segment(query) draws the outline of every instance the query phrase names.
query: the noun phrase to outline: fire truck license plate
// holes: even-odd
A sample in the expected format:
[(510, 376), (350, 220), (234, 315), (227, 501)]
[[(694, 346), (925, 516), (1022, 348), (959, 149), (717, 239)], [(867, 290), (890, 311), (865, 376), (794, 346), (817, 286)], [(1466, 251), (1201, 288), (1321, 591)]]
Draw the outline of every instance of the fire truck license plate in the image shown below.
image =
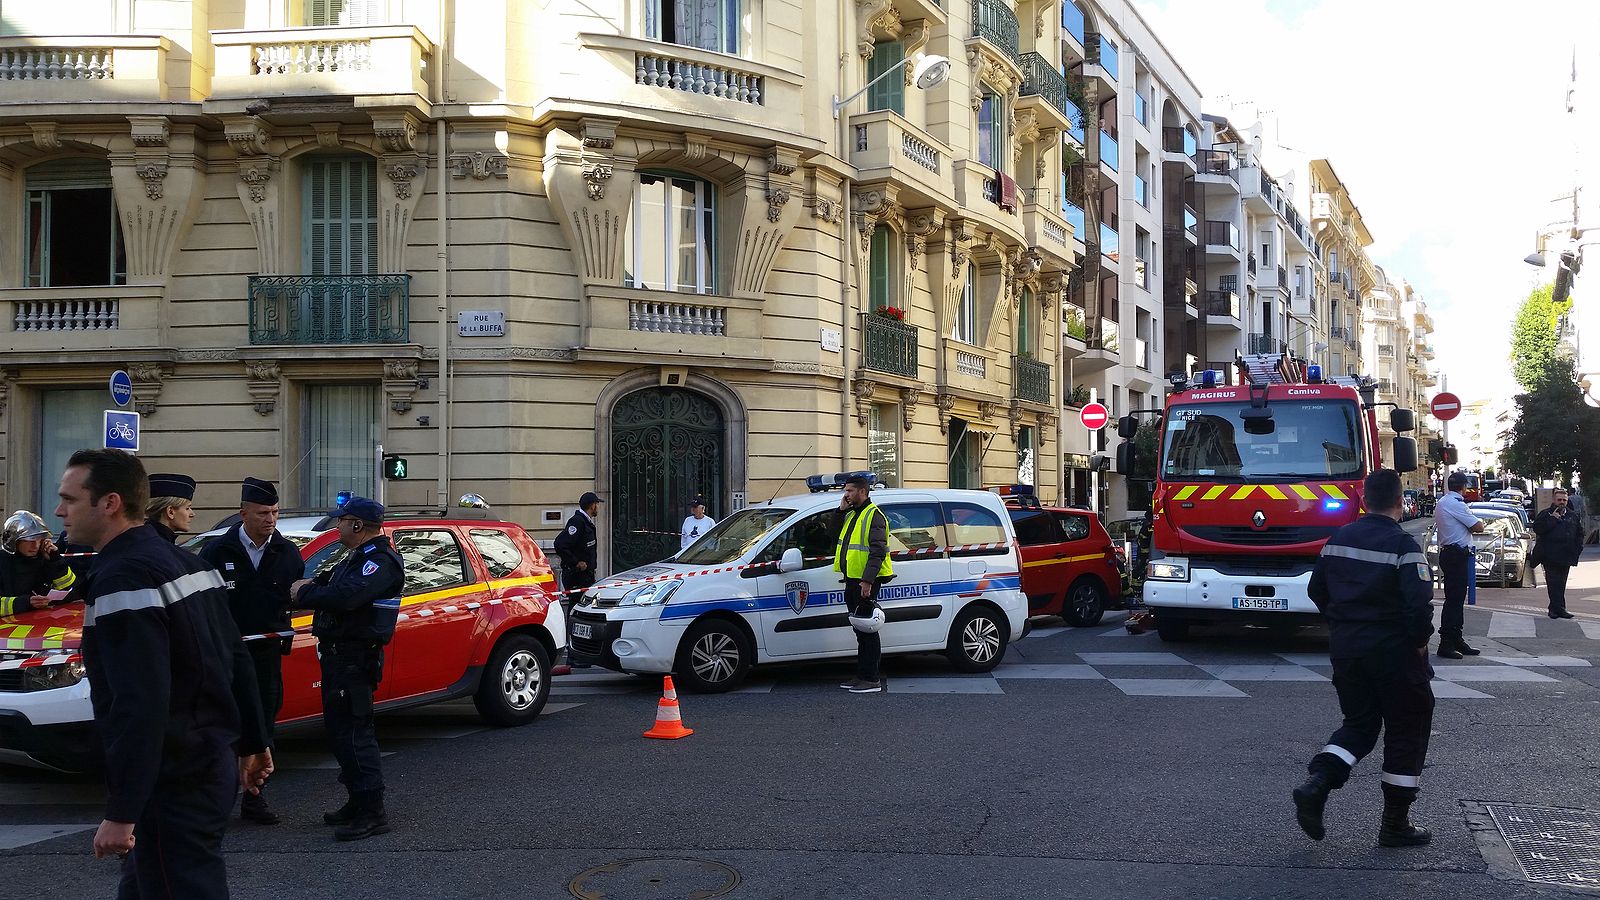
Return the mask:
[(588, 639), (592, 637), (592, 629), (590, 625), (581, 623), (574, 623), (572, 627), (572, 633), (573, 637)]
[(1288, 611), (1288, 598), (1235, 597), (1233, 601), (1233, 608), (1244, 610)]

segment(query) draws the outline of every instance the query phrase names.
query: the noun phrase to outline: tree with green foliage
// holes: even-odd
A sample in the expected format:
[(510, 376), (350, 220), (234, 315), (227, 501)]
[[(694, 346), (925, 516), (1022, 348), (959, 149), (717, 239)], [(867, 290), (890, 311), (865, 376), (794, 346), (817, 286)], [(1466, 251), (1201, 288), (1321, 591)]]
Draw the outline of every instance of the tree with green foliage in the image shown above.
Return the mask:
[(1519, 385), (1525, 390), (1534, 390), (1547, 373), (1547, 363), (1558, 355), (1557, 322), (1571, 303), (1557, 303), (1552, 300), (1552, 285), (1544, 285), (1531, 291), (1519, 308), (1514, 321), (1510, 357), (1513, 375)]
[(1534, 386), (1527, 392), (1516, 395), (1518, 415), (1500, 459), (1505, 470), (1539, 480), (1555, 478), (1563, 485), (1570, 483), (1572, 476), (1586, 463), (1592, 468), (1600, 458), (1600, 410), (1585, 405), (1572, 359), (1554, 354), (1530, 378)]

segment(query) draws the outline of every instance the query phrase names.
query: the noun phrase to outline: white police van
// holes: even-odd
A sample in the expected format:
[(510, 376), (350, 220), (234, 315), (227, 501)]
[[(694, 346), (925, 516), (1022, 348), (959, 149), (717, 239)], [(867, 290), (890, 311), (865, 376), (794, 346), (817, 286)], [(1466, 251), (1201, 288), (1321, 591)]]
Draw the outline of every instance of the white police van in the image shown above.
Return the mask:
[[(672, 673), (689, 689), (715, 693), (737, 688), (754, 664), (853, 657), (858, 644), (847, 618), (843, 579), (831, 563), (842, 518), (839, 493), (827, 493), (857, 474), (876, 481), (869, 472), (808, 477), (812, 493), (776, 499), (734, 513), (674, 557), (600, 580), (573, 611), (570, 643), (574, 660), (628, 673)], [(1010, 518), (1000, 497), (991, 492), (941, 489), (877, 489), (870, 496), (887, 517), (894, 578), (881, 588), (879, 602), (888, 619), (881, 632), (884, 654), (943, 651), (959, 671), (988, 672), (1000, 662), (1009, 641), (1024, 634), (1028, 605), (1020, 590), (1020, 562)]]

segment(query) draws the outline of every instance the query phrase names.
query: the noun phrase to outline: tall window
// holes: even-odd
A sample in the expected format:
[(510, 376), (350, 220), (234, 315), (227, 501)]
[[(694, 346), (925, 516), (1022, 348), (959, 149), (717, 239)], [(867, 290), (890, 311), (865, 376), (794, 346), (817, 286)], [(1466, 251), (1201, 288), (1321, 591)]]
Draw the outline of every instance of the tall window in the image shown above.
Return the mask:
[(714, 293), (714, 249), (715, 217), (713, 189), (709, 183), (697, 179), (656, 173), (641, 173), (634, 195), (630, 221), (624, 233), (626, 270), (625, 284), (632, 287), (706, 294)]
[(1036, 484), (1035, 478), (1036, 472), (1036, 434), (1034, 426), (1019, 426), (1017, 434), (1017, 483), (1032, 485)]
[(645, 32), (650, 39), (708, 50), (738, 54), (741, 15), (740, 0), (644, 0)]
[(868, 466), (887, 487), (900, 487), (900, 408), (891, 404), (875, 404), (870, 408), (868, 426)]
[(869, 298), (871, 310), (875, 311), (885, 307), (896, 306), (893, 290), (894, 278), (892, 260), (892, 233), (887, 225), (879, 224), (875, 229), (871, 238), (869, 268)]
[(980, 163), (998, 171), (1003, 170), (1005, 140), (1003, 96), (985, 83), (978, 113), (977, 144), (977, 156)]
[(1032, 357), (1037, 351), (1037, 323), (1033, 292), (1028, 288), (1023, 288), (1019, 297), (1016, 326), (1016, 347), (1018, 355)]
[(99, 159), (62, 159), (29, 167), (25, 177), (27, 212), (24, 245), (27, 249), (26, 285), (30, 287), (106, 285), (126, 283), (126, 259), (113, 196), (109, 164)]
[(948, 452), (948, 473), (949, 487), (953, 489), (978, 488), (981, 484), (978, 468), (982, 454), (981, 448), (976, 445), (980, 438), (968, 428), (966, 420), (955, 418), (950, 422), (947, 448)]
[(305, 275), (351, 275), (376, 273), (378, 269), (378, 208), (376, 162), (372, 157), (310, 157), (304, 169), (302, 213), (302, 252)]
[(873, 55), (867, 65), (867, 78), (869, 82), (883, 75), (881, 80), (870, 89), (867, 96), (868, 110), (889, 110), (904, 116), (904, 78), (884, 74), (889, 71), (904, 68), (904, 45), (898, 41), (880, 41), (875, 44)]
[(45, 518), (54, 533), (59, 531), (61, 523), (53, 514), (59, 480), (72, 453), (82, 448), (103, 446), (100, 430), (104, 400), (104, 390), (47, 390), (40, 393), (39, 453), (35, 497), (37, 502), (31, 508)]
[(978, 280), (976, 261), (969, 261), (966, 267), (966, 279), (961, 296), (952, 333), (953, 338), (970, 344), (975, 343), (976, 331), (977, 286)]
[(359, 495), (370, 496), (376, 480), (374, 449), (379, 439), (379, 388), (371, 384), (346, 385), (309, 385), (305, 392), (304, 469), (307, 473), (302, 497), (308, 506), (329, 505), (341, 490), (351, 490)]

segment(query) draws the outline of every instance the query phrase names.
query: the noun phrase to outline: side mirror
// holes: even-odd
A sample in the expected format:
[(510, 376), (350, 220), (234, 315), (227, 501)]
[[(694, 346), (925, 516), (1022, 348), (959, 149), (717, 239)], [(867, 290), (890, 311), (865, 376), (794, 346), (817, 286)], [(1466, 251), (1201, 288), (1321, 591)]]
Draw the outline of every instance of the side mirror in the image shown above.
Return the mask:
[(1411, 432), (1415, 427), (1415, 414), (1411, 409), (1393, 408), (1390, 412), (1390, 426), (1397, 433)]
[[(1396, 437), (1393, 442), (1393, 455), (1392, 468), (1398, 472), (1412, 472), (1418, 470), (1417, 444), (1415, 438), (1403, 437)], [(1408, 416), (1410, 416), (1410, 410), (1404, 410)], [(1396, 431), (1400, 430), (1396, 425)]]
[(781, 573), (787, 573), (797, 571), (803, 568), (804, 564), (802, 553), (800, 549), (791, 547), (782, 554), (777, 569)]
[(1134, 470), (1137, 459), (1135, 444), (1131, 441), (1124, 441), (1117, 447), (1117, 471), (1125, 476), (1130, 475)]
[(1117, 428), (1119, 437), (1126, 439), (1131, 439), (1136, 435), (1138, 428), (1138, 422), (1136, 416), (1128, 415), (1119, 418)]

